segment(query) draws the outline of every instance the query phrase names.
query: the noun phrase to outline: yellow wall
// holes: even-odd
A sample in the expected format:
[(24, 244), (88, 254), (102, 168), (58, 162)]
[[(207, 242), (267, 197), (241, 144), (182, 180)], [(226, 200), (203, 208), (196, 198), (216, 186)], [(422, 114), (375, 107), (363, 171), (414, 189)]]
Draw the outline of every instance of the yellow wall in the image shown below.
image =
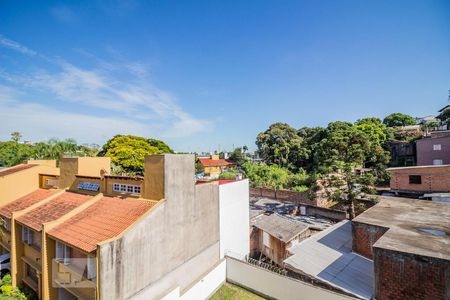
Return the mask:
[(56, 160), (29, 160), (25, 163), (30, 164), (34, 164), (41, 165), (49, 167), (55, 168), (57, 167)]
[[(120, 196), (135, 197), (139, 197), (143, 195), (143, 191), (144, 181), (139, 180), (135, 180), (128, 178), (107, 178), (106, 181), (106, 188), (104, 191), (105, 194), (112, 196)], [(115, 192), (113, 190), (113, 184), (115, 183), (122, 184), (137, 185), (141, 187), (141, 194), (134, 194)]]
[(59, 187), (62, 188), (71, 187), (76, 179), (75, 175), (94, 176), (94, 177), (103, 176), (110, 173), (111, 167), (111, 161), (109, 157), (78, 157), (74, 158), (61, 158), (60, 163), (60, 178)]
[(47, 165), (39, 165), (34, 167), (16, 172), (2, 177), (0, 177), (0, 206), (8, 203), (32, 192), (39, 188), (39, 174), (51, 174), (58, 175), (59, 171), (58, 168), (46, 166)]
[(144, 189), (142, 195), (144, 199), (159, 200), (164, 199), (165, 195), (164, 188), (165, 188), (164, 181), (165, 177), (164, 170), (164, 155), (154, 155), (152, 156), (146, 156), (144, 170), (145, 168)]

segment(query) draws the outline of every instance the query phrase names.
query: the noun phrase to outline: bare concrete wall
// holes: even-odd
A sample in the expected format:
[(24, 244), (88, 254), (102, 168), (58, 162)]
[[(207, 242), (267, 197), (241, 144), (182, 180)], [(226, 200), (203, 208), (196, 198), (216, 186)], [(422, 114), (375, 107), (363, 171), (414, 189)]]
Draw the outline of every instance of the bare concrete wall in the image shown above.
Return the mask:
[[(170, 273), (214, 245), (217, 245), (215, 249), (202, 263), (195, 266), (195, 272), (205, 273), (219, 261), (219, 216), (218, 185), (213, 183), (195, 186), (194, 179), (194, 158), (190, 155), (168, 155), (158, 156), (164, 158), (164, 163), (160, 164), (160, 159), (155, 159), (155, 165), (145, 165), (153, 168), (152, 174), (164, 174), (164, 190), (165, 200), (152, 210), (146, 217), (136, 224), (120, 238), (103, 244), (99, 246), (100, 262), (100, 298), (105, 299), (127, 299), (154, 287), (158, 280), (170, 275)], [(179, 286), (183, 289), (191, 283), (186, 282), (186, 277), (196, 279), (183, 273), (168, 278), (173, 286), (168, 290), (152, 290), (153, 293), (166, 292)], [(152, 185), (146, 185), (147, 190)], [(155, 181), (159, 186), (161, 182)], [(158, 171), (158, 167), (164, 169)]]

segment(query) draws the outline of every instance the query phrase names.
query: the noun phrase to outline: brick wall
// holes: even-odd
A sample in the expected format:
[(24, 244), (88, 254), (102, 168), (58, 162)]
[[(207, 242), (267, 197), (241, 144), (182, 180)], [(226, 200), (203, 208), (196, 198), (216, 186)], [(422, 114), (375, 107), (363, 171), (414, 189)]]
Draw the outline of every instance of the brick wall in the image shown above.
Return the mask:
[(282, 201), (285, 200), (291, 202), (295, 204), (305, 204), (323, 207), (327, 207), (328, 202), (323, 199), (318, 197), (315, 199), (309, 199), (309, 196), (307, 192), (298, 192), (286, 190), (276, 190), (264, 188), (250, 188), (250, 195), (258, 197), (265, 197), (275, 199)]
[(384, 249), (374, 248), (375, 295), (376, 299), (381, 300), (402, 300), (406, 299), (411, 300), (439, 300), (450, 299), (450, 263), (449, 261), (397, 252)]
[[(391, 177), (390, 186), (391, 190), (401, 191), (424, 192), (450, 192), (450, 166), (430, 167), (408, 168), (391, 170)], [(409, 175), (421, 175), (421, 184), (409, 184)]]
[(375, 242), (388, 230), (388, 228), (352, 221), (352, 250), (357, 253), (371, 259), (373, 258), (373, 252), (372, 247)]

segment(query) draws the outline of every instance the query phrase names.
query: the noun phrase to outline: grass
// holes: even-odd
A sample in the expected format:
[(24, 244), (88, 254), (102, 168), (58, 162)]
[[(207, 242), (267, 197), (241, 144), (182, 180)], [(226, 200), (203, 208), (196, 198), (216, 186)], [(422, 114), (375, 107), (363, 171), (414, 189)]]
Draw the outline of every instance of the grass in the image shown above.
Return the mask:
[(224, 283), (216, 292), (215, 294), (211, 296), (210, 300), (256, 300), (265, 299), (247, 290), (232, 284), (228, 283)]

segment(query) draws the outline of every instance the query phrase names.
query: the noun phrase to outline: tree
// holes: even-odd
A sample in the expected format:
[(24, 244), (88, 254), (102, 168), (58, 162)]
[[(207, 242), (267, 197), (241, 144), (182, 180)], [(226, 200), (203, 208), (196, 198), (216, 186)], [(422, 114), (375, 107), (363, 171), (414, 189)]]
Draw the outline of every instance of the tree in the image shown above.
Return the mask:
[(298, 162), (305, 157), (305, 150), (302, 146), (302, 138), (298, 135), (297, 130), (285, 123), (274, 123), (264, 132), (258, 134), (256, 142), (261, 158), (268, 164), (275, 164), (281, 167), (293, 170), (297, 169)]
[(22, 144), (12, 141), (8, 141), (6, 142), (0, 142), (0, 166), (5, 166), (7, 167), (16, 165), (22, 162), (31, 158), (32, 156), (32, 145)]
[(22, 137), (21, 133), (19, 132), (15, 132), (11, 133), (11, 140), (14, 142), (18, 143)]
[(447, 126), (450, 122), (450, 109), (446, 109), (440, 113), (437, 117), (443, 124), (447, 124)]
[(165, 153), (173, 153), (173, 152), (168, 145), (161, 141), (132, 135), (117, 135), (107, 141), (98, 154), (98, 156), (103, 156), (110, 157), (113, 164), (113, 169), (115, 173), (125, 173), (131, 175), (142, 175), (144, 170), (144, 159), (145, 155), (149, 155)]
[(287, 185), (289, 178), (289, 173), (287, 170), (276, 165), (255, 164), (246, 161), (242, 166), (246, 176), (254, 187), (262, 187), (274, 189), (283, 189)]
[(245, 144), (242, 148), (242, 150), (245, 154), (248, 150), (248, 148)]
[(233, 162), (238, 166), (241, 166), (246, 160), (246, 158), (243, 151), (242, 152), (242, 148), (237, 148), (233, 150), (233, 151), (230, 155), (229, 160)]
[(374, 191), (372, 187), (374, 183), (374, 177), (371, 173), (360, 175), (358, 175), (354, 172), (352, 164), (344, 163), (339, 173), (331, 173), (323, 177), (321, 181), (329, 200), (335, 201), (347, 208), (351, 220), (356, 216), (355, 209), (359, 197), (369, 194), (374, 194)]
[(316, 164), (319, 166), (319, 171), (325, 174), (337, 170), (342, 169), (345, 164), (352, 166), (353, 168), (362, 166), (365, 160), (366, 154), (370, 149), (370, 142), (365, 134), (350, 123), (337, 121), (329, 124), (326, 130), (324, 138), (318, 143), (317, 148)]
[(389, 127), (407, 126), (416, 124), (416, 120), (411, 116), (405, 114), (399, 113), (392, 113), (384, 118), (383, 123), (384, 124)]

